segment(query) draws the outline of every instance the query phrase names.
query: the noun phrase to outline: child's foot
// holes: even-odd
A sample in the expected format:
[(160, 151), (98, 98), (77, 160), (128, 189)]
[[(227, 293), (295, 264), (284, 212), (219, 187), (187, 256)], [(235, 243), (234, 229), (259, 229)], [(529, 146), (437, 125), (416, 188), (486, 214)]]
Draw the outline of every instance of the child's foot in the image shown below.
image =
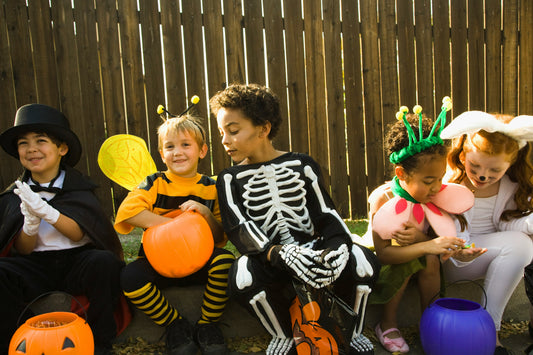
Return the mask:
[(296, 354), (296, 350), (293, 338), (273, 337), (266, 350), (266, 354), (287, 355), (291, 355)]
[[(409, 346), (401, 335), (400, 331), (396, 328), (390, 328), (383, 332), (381, 329), (379, 322), (375, 329), (376, 335), (383, 347), (388, 351), (392, 353), (396, 352), (405, 353), (409, 352)], [(399, 337), (395, 338), (391, 338), (387, 337), (387, 335), (394, 332), (398, 332)]]
[(195, 339), (201, 349), (203, 355), (223, 355), (228, 353), (228, 351), (224, 339), (223, 335), (217, 323), (205, 323), (203, 324), (196, 324), (194, 331), (195, 333)]
[(496, 346), (495, 350), (494, 355), (511, 355), (512, 353), (506, 348), (502, 346)]
[(196, 355), (199, 349), (193, 339), (193, 326), (184, 318), (179, 319), (175, 319), (166, 329), (166, 349), (168, 355)]

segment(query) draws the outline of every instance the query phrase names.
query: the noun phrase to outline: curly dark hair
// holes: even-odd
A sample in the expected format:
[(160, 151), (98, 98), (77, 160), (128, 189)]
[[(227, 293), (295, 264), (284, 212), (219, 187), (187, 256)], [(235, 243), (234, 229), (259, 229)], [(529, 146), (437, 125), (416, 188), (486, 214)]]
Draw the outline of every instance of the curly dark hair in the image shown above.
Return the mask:
[[(388, 158), (393, 152), (397, 152), (409, 145), (409, 138), (407, 129), (402, 120), (399, 120), (388, 127), (388, 131), (385, 138), (385, 150)], [(426, 149), (421, 152), (410, 157), (397, 164), (398, 165), (403, 167), (408, 174), (417, 169), (420, 159), (429, 155), (438, 155), (446, 157), (448, 152), (448, 147), (445, 143), (444, 145), (436, 144)], [(406, 115), (406, 119), (410, 124), (414, 132), (417, 139), (419, 138), (419, 116), (415, 114), (411, 113)], [(423, 138), (426, 138), (430, 133), (435, 121), (423, 115), (422, 123), (423, 133)]]
[(250, 119), (255, 126), (260, 126), (270, 121), (271, 129), (268, 138), (273, 139), (278, 133), (282, 120), (280, 108), (279, 99), (270, 88), (257, 84), (251, 84), (247, 85), (241, 84), (232, 84), (225, 89), (216, 93), (209, 101), (211, 110), (214, 115), (217, 115), (220, 109), (240, 109), (244, 116)]

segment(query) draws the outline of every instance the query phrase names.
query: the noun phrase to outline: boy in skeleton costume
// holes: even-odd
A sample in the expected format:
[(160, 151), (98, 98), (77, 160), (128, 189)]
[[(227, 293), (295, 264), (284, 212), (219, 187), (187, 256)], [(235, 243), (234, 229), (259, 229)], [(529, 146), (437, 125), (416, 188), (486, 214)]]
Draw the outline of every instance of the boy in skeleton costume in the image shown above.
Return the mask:
[(230, 296), (235, 297), (257, 317), (273, 337), (266, 354), (282, 354), (295, 353), (289, 310), (290, 303), (296, 297), (291, 281), (296, 278), (317, 289), (330, 286), (336, 294), (353, 307), (358, 316), (359, 325), (354, 333), (350, 351), (354, 354), (373, 354), (373, 346), (361, 333), (366, 298), (378, 273), (379, 266), (374, 253), (352, 241), (351, 234), (338, 214), (330, 197), (322, 185), (319, 165), (308, 155), (276, 150), (271, 143), (279, 128), (281, 120), (278, 98), (267, 88), (252, 84), (248, 85), (233, 85), (218, 93), (210, 101), (211, 109), (216, 116), (224, 147), (237, 165), (221, 171), (217, 179), (217, 188), (223, 225), (228, 237), (242, 255), (231, 268), (228, 283)]

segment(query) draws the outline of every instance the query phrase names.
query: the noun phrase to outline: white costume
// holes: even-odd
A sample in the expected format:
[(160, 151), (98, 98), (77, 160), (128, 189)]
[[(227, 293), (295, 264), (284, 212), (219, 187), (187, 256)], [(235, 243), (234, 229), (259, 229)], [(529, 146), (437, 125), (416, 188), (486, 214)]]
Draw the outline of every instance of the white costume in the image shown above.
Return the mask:
[[(533, 214), (508, 221), (502, 221), (501, 216), (504, 211), (517, 209), (513, 198), (519, 185), (511, 181), (506, 174), (501, 179), (498, 193), (495, 197), (483, 198), (476, 198), (474, 207), (463, 214), (469, 224), (464, 232), (458, 233), (459, 237), (465, 239), (467, 243), (475, 243), (476, 247), (487, 248), (487, 252), (470, 262), (466, 263), (447, 261), (444, 265), (444, 270), (446, 282), (451, 282), (467, 279), (472, 280), (484, 278), (484, 286), (487, 296), (487, 303), (486, 308), (493, 319), (497, 330), (500, 330), (501, 318), (506, 305), (523, 275), (524, 267), (532, 261), (533, 255), (533, 243), (530, 237), (533, 233)], [(490, 199), (494, 199), (493, 203), (482, 203)]]

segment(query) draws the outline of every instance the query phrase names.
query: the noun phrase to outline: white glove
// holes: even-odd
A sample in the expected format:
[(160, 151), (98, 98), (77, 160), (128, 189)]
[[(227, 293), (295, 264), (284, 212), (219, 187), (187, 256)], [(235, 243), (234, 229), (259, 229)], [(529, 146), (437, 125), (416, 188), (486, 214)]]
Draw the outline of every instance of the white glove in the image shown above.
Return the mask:
[(18, 180), (14, 182), (16, 183), (17, 187), (14, 191), (26, 205), (28, 212), (44, 220), (52, 225), (56, 223), (60, 216), (60, 212), (51, 206), (40, 197), (40, 195), (32, 191), (30, 187), (27, 183)]
[(348, 258), (348, 250), (346, 246), (342, 246), (337, 250), (315, 250), (291, 244), (285, 244), (279, 250), (279, 256), (282, 262), (299, 278), (304, 282), (315, 288), (321, 288), (327, 286), (337, 279), (346, 265)]
[(33, 236), (37, 234), (38, 233), (41, 220), (40, 218), (34, 215), (33, 215), (29, 212), (25, 202), (21, 202), (20, 207), (22, 215), (23, 213), (24, 219), (23, 230), (25, 234), (29, 236)]

